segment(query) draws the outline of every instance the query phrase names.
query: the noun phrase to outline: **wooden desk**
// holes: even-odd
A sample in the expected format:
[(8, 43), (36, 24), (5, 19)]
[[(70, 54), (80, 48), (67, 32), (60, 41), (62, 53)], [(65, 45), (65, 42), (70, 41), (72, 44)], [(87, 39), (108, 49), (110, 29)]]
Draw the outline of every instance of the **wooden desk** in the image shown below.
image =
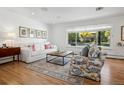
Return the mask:
[(10, 48), (0, 48), (0, 58), (3, 57), (13, 56), (13, 61), (15, 61), (15, 55), (17, 55), (17, 59), (19, 63), (19, 58), (20, 52), (20, 50), (21, 52), (20, 47), (12, 47)]

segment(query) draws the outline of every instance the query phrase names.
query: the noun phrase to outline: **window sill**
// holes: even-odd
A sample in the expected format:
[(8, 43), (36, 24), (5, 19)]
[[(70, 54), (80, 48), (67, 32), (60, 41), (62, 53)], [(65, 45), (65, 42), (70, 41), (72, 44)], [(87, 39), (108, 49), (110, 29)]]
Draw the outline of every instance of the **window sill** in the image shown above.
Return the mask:
[(84, 47), (86, 45), (82, 46), (84, 45), (80, 46), (74, 46), (66, 45), (66, 47), (68, 47), (69, 49), (69, 47), (73, 48), (77, 47), (78, 48)]
[[(67, 44), (66, 48), (82, 48), (86, 45), (82, 46), (68, 46)], [(111, 47), (99, 46), (104, 50), (111, 50), (112, 48)]]
[(111, 50), (113, 48), (109, 47), (102, 46), (100, 47), (104, 50)]

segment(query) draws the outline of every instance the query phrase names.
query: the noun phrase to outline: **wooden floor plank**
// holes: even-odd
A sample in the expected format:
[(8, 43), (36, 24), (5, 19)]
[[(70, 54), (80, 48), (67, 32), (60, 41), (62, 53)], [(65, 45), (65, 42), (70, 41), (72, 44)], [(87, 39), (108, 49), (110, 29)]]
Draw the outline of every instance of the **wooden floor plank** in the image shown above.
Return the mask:
[[(19, 84), (24, 85), (66, 85), (69, 83), (62, 80), (57, 79), (43, 74), (33, 71), (27, 68), (26, 69), (26, 64), (21, 62), (19, 64), (16, 62), (8, 62), (10, 63), (2, 64), (0, 66), (0, 84), (3, 85), (9, 84), (10, 85), (21, 85)], [(116, 84), (124, 84), (124, 60), (111, 59), (107, 59), (105, 62), (103, 69), (102, 67), (101, 78), (101, 82), (97, 82), (92, 80), (86, 79), (84, 79), (84, 84), (87, 85), (96, 85), (103, 84), (107, 85)]]

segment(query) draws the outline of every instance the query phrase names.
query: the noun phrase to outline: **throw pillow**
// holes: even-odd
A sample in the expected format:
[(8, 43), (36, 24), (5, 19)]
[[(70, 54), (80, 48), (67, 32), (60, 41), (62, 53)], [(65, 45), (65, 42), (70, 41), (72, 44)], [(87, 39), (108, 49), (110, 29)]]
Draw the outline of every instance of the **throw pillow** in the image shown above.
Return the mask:
[(36, 51), (35, 46), (33, 43), (32, 47), (32, 51)]
[(88, 56), (90, 58), (98, 58), (100, 54), (100, 49), (96, 46), (92, 46), (89, 51)]
[(52, 45), (50, 44), (45, 44), (45, 49), (51, 49), (52, 47)]

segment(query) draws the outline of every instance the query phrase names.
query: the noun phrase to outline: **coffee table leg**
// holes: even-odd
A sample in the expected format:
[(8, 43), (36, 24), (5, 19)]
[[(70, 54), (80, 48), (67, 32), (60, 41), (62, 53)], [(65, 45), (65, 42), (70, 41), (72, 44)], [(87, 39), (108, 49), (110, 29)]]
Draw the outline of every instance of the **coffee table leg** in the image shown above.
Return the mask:
[(47, 54), (46, 57), (46, 63), (48, 61), (47, 58)]
[(64, 65), (64, 56), (63, 58), (63, 67)]

